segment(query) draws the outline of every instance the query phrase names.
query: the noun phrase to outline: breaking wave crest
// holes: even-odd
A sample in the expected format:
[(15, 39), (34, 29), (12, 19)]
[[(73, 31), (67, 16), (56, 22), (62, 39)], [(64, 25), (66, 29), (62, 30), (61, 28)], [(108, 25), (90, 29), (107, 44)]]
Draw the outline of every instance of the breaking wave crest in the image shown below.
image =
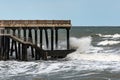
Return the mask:
[(107, 45), (115, 45), (120, 43), (120, 41), (114, 41), (104, 40), (106, 41), (102, 41), (97, 44), (98, 45), (106, 46)]
[(96, 35), (100, 37), (109, 38), (120, 38), (120, 34), (116, 33), (117, 34), (109, 35), (97, 34)]

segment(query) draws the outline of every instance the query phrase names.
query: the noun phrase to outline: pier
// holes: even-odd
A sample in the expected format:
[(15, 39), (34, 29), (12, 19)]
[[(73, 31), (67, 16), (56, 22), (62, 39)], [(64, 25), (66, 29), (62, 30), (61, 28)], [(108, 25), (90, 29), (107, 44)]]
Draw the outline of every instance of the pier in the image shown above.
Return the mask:
[[(41, 60), (39, 59), (46, 60), (48, 59), (48, 57), (52, 59), (57, 58), (64, 58), (68, 53), (75, 51), (70, 49), (70, 40), (69, 42), (70, 35), (71, 21), (69, 20), (0, 20), (0, 60), (10, 60), (12, 56), (16, 57), (13, 59), (18, 60), (26, 61), (30, 59), (28, 58), (31, 58), (35, 60)], [(58, 40), (59, 30), (63, 30), (62, 29), (66, 30), (66, 44), (67, 46), (65, 50), (58, 50), (58, 45), (59, 47)], [(43, 48), (43, 37), (45, 38), (44, 40), (46, 44), (46, 49)], [(28, 55), (29, 53), (29, 57)]]

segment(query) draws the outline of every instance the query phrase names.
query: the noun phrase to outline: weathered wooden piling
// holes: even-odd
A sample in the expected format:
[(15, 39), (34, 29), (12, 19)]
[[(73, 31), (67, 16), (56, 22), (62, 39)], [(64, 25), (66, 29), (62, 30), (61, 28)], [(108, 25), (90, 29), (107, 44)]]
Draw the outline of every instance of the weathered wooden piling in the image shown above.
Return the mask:
[(55, 38), (56, 50), (58, 47), (58, 29), (55, 29)]
[(10, 46), (10, 38), (8, 37), (6, 37), (6, 48), (7, 46), (6, 51), (6, 59), (9, 60), (9, 56)]
[[(32, 34), (32, 29), (29, 29), (29, 31), (28, 35), (29, 41), (33, 43)], [(34, 51), (32, 45), (31, 47), (31, 53), (33, 59), (34, 57)]]
[(51, 28), (51, 49), (53, 52), (54, 46), (54, 28)]
[(21, 60), (21, 45), (22, 44), (18, 43), (18, 60)]
[[(0, 60), (7, 60), (11, 59), (11, 57), (14, 57), (14, 59), (19, 60), (27, 61), (29, 58), (30, 57), (36, 60), (42, 59), (47, 61), (48, 57), (55, 58), (60, 58), (64, 57), (69, 53), (73, 51), (74, 50), (70, 50), (70, 40), (69, 42), (70, 34), (70, 30), (71, 24), (70, 20), (0, 20)], [(66, 31), (66, 36), (67, 46), (66, 50), (57, 50), (58, 48), (58, 33), (59, 29), (65, 29)], [(44, 51), (43, 45), (45, 41), (46, 44), (46, 48)], [(30, 52), (32, 53), (30, 54), (28, 54), (28, 49), (31, 48)], [(45, 36), (45, 40), (44, 42), (43, 39)], [(13, 52), (16, 55), (14, 56), (13, 56)], [(48, 31), (48, 30), (50, 30), (49, 34)], [(30, 55), (32, 56), (27, 56)], [(39, 46), (38, 44), (39, 42)], [(62, 55), (61, 53), (62, 51)], [(44, 34), (46, 35), (43, 35)], [(49, 36), (51, 37), (48, 37)]]
[(46, 41), (46, 46), (48, 49), (49, 45), (48, 34), (47, 29), (44, 29), (45, 33)]
[(40, 28), (40, 48), (42, 49), (43, 37), (43, 30), (44, 29)]
[(68, 44), (70, 44), (69, 39), (70, 38), (69, 29), (65, 29), (67, 30), (67, 49), (69, 50), (70, 49), (70, 45)]
[(27, 45), (23, 44), (22, 45), (22, 59), (23, 61), (27, 61)]
[[(18, 60), (21, 60), (21, 45), (18, 41), (18, 48), (17, 46), (18, 54)], [(21, 38), (21, 28), (19, 28), (18, 31), (18, 38)]]

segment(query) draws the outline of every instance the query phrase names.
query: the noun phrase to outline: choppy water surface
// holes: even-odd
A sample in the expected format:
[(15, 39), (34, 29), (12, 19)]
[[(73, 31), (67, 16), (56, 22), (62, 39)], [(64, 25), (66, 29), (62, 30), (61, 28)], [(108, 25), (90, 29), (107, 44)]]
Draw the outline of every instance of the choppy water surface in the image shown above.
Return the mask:
[[(27, 62), (15, 61), (0, 61), (0, 80), (120, 80), (120, 32), (120, 28), (107, 28), (103, 27), (101, 28), (72, 28), (71, 33), (70, 43), (71, 47), (72, 48), (76, 49), (76, 51), (66, 56), (66, 58), (58, 60), (41, 61), (31, 61)], [(62, 38), (63, 34), (61, 30), (60, 35), (60, 39), (61, 37)], [(65, 41), (62, 39), (62, 41), (59, 42)], [(59, 46), (62, 47), (62, 46), (63, 45)]]

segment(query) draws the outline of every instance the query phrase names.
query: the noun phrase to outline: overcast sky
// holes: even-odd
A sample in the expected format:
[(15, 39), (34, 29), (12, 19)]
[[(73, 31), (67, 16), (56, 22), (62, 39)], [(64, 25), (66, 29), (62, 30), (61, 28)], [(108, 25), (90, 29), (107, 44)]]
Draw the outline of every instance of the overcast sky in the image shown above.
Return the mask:
[(62, 19), (70, 19), (72, 21), (72, 25), (77, 26), (107, 26), (120, 26), (120, 0), (0, 0), (0, 19), (42, 19), (46, 20), (47, 19), (52, 20), (57, 19), (61, 20)]

